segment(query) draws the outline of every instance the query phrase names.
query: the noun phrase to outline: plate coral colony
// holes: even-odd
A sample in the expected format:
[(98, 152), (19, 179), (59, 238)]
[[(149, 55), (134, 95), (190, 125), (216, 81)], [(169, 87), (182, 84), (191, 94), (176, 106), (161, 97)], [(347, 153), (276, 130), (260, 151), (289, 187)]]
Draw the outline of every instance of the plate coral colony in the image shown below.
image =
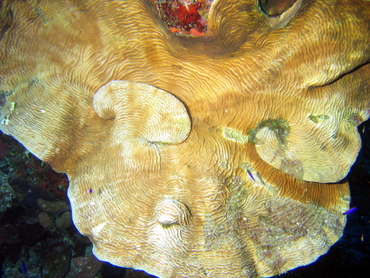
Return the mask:
[(310, 263), (326, 252), (342, 235), (350, 200), (349, 188), (345, 179), (362, 145), (356, 126), (369, 119), (370, 103), (369, 87), (370, 19), (369, 1), (251, 0), (178, 1), (143, 0), (81, 1), (13, 1), (0, 1), (0, 104), (1, 130), (17, 139), (31, 152), (60, 172), (67, 173), (69, 181), (68, 196), (71, 204), (73, 221), (79, 231), (93, 242), (93, 253), (101, 260), (120, 266), (140, 269), (160, 277), (270, 277)]

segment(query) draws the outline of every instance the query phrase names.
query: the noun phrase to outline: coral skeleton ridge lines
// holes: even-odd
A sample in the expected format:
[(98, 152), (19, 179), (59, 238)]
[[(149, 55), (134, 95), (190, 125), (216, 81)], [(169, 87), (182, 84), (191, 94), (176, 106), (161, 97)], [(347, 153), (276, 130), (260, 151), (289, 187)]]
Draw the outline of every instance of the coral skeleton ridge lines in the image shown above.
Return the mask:
[(345, 179), (362, 146), (357, 127), (370, 117), (370, 2), (363, 0), (306, 1), (302, 0), (194, 0), (190, 1), (128, 0), (99, 1), (95, 0), (37, 1), (5, 0), (0, 2), (0, 130), (20, 141), (28, 150), (60, 172), (67, 173), (69, 180), (68, 197), (71, 204), (73, 221), (79, 231), (90, 238), (96, 258), (119, 266), (140, 269), (159, 277), (270, 277), (313, 262), (327, 251), (342, 235), (350, 200), (349, 188)]

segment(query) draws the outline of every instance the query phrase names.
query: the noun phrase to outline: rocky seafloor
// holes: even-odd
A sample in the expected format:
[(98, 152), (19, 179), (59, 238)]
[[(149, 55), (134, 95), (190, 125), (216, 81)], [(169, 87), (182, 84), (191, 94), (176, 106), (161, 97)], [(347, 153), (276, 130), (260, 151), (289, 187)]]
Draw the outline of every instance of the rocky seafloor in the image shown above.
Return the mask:
[[(56, 173), (47, 165), (43, 163), (33, 156), (11, 137), (0, 134), (0, 269), (1, 277), (20, 277), (69, 278), (74, 277), (87, 278), (91, 277), (102, 278), (153, 277), (143, 272), (130, 269), (119, 268), (97, 260), (91, 253), (92, 247), (90, 241), (85, 237), (79, 234), (71, 221), (70, 207), (66, 194), (68, 183), (66, 175)], [(357, 207), (356, 211), (348, 215), (348, 220), (342, 238), (331, 248), (329, 252), (310, 265), (293, 270), (278, 277), (293, 278), (304, 277), (311, 278), (370, 277), (370, 121), (359, 127), (363, 142), (363, 146), (357, 161), (347, 178), (350, 184), (352, 198), (351, 207)]]

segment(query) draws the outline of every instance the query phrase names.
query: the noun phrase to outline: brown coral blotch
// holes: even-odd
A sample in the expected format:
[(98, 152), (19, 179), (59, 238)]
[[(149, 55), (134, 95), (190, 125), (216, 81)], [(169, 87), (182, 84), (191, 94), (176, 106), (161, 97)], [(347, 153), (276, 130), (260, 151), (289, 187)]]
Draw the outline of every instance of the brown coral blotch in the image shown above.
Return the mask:
[(369, 118), (370, 104), (370, 25), (370, 2), (364, 0), (298, 1), (268, 1), (215, 0), (210, 10), (207, 31), (203, 36), (183, 36), (170, 32), (151, 0), (71, 1), (35, 1), (5, 0), (0, 3), (0, 104), (1, 130), (19, 140), (32, 152), (57, 170), (68, 174), (70, 182), (68, 194), (72, 206), (73, 220), (80, 232), (92, 240), (96, 257), (119, 266), (133, 267), (161, 277), (258, 277), (273, 276), (314, 261), (341, 237), (350, 198), (348, 184), (342, 181), (355, 161), (361, 144), (356, 126)]

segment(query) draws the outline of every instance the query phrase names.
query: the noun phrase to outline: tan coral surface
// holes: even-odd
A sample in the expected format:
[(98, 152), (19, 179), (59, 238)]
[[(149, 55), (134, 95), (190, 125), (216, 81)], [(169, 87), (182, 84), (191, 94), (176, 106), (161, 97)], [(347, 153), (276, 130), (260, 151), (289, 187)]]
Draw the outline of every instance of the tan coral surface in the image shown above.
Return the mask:
[[(350, 200), (348, 185), (344, 180), (362, 145), (356, 127), (370, 116), (370, 2), (366, 0), (286, 1), (278, 10), (274, 4), (259, 6), (260, 1), (244, 0), (215, 0), (210, 11), (208, 32), (202, 37), (173, 35), (160, 18), (150, 0), (95, 1), (91, 0), (37, 1), (3, 0), (0, 4), (0, 109), (1, 130), (19, 140), (33, 153), (59, 171), (68, 173), (70, 181), (69, 194), (75, 226), (93, 242), (95, 256), (116, 265), (141, 269), (161, 277), (263, 277), (276, 275), (314, 261), (341, 237)], [(268, 12), (283, 14), (271, 17)]]

